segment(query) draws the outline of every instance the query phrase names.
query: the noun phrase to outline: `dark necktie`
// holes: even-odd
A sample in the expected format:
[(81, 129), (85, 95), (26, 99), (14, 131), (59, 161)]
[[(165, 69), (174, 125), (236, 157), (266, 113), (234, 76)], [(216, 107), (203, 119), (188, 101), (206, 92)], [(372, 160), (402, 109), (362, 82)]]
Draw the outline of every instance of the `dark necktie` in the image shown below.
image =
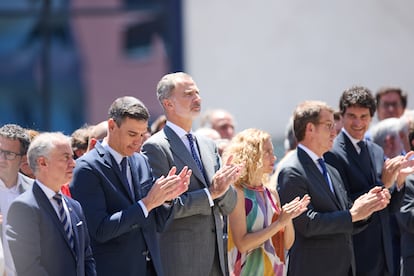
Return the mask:
[(373, 185), (374, 181), (372, 168), (371, 164), (371, 160), (369, 154), (366, 143), (366, 142), (362, 140), (357, 143), (361, 150), (360, 149), (359, 158), (361, 167), (363, 171), (366, 176), (372, 183), (369, 183), (369, 185)]
[(203, 166), (200, 159), (199, 158), (197, 153), (195, 149), (195, 146), (193, 137), (191, 133), (186, 134), (186, 135), (189, 141), (190, 149), (192, 156), (195, 161), (197, 165), (197, 166), (203, 174), (204, 176), (204, 171)]
[(334, 190), (328, 176), (328, 174), (325, 162), (322, 158), (321, 158), (317, 159), (317, 160), (322, 169), (323, 177), (324, 175), (325, 180), (327, 183), (331, 192), (334, 192)]
[(53, 197), (53, 199), (57, 202), (58, 206), (59, 217), (62, 224), (67, 237), (69, 242), (72, 249), (74, 249), (74, 243), (73, 234), (70, 221), (69, 220), (65, 211), (62, 200), (62, 195), (58, 193), (56, 193)]
[(121, 166), (121, 172), (123, 180), (127, 185), (128, 189), (128, 190), (132, 196), (132, 198), (135, 198), (134, 193), (134, 191), (133, 191), (127, 176), (127, 168), (128, 168), (127, 164), (128, 162), (127, 157), (123, 157), (123, 158), (120, 164)]

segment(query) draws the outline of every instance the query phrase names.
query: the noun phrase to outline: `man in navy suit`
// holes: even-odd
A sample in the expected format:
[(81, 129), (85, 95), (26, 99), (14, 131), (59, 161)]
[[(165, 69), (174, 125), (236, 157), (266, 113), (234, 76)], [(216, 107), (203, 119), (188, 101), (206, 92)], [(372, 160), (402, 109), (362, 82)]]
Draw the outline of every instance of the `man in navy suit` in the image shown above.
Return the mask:
[(286, 160), (281, 166), (278, 178), (278, 189), (282, 205), (297, 197), (301, 197), (307, 194), (312, 198), (307, 211), (293, 220), (296, 234), (295, 242), (289, 253), (288, 275), (292, 276), (296, 275), (341, 276), (355, 275), (355, 266), (352, 241), (351, 235), (365, 227), (367, 218), (374, 212), (386, 207), (389, 202), (389, 192), (379, 187), (372, 189), (357, 199), (352, 206), (349, 202), (339, 173), (332, 167), (324, 163), (323, 154), (331, 148), (336, 134), (334, 124), (333, 109), (322, 102), (314, 101), (308, 101), (299, 105), (294, 112), (293, 123), (295, 135), (299, 144), (297, 148)]
[[(142, 144), (143, 137), (147, 130), (149, 114), (142, 102), (133, 97), (122, 97), (115, 100), (109, 109), (108, 130), (107, 137), (101, 142), (96, 143), (94, 149), (78, 159), (70, 189), (72, 196), (81, 203), (88, 221), (93, 252), (96, 262), (98, 275), (120, 275), (125, 276), (148, 275), (163, 275), (160, 258), (159, 246), (156, 236), (156, 232), (162, 230), (173, 209), (171, 201), (187, 189), (187, 184), (192, 172), (185, 167), (179, 174), (175, 175), (177, 169), (173, 168), (155, 182), (146, 158), (138, 152)], [(166, 208), (156, 208), (162, 205)]]
[[(31, 144), (28, 150), (28, 158), (30, 166), (36, 177), (33, 187), (15, 199), (9, 208), (6, 235), (17, 273), (21, 276), (30, 275), (58, 275), (63, 276), (68, 275), (96, 275), (95, 262), (92, 255), (86, 222), (80, 204), (76, 201), (60, 194), (60, 187), (71, 179), (75, 164), (69, 138), (61, 133), (42, 133)], [(61, 202), (56, 201), (53, 197), (61, 197)]]
[(375, 99), (369, 89), (361, 86), (355, 86), (345, 90), (341, 96), (339, 107), (342, 116), (343, 128), (335, 140), (332, 150), (325, 154), (326, 161), (338, 170), (342, 178), (349, 197), (354, 200), (360, 195), (365, 193), (374, 187), (379, 186), (390, 190), (392, 196), (389, 206), (383, 210), (372, 215), (371, 221), (365, 230), (353, 236), (357, 275), (370, 275), (374, 276), (385, 275), (392, 275), (393, 267), (393, 255), (389, 217), (391, 212), (398, 211), (404, 191), (404, 182), (407, 175), (413, 172), (412, 161), (408, 160), (410, 156), (398, 156), (385, 161), (384, 153), (381, 147), (364, 138), (376, 109)]

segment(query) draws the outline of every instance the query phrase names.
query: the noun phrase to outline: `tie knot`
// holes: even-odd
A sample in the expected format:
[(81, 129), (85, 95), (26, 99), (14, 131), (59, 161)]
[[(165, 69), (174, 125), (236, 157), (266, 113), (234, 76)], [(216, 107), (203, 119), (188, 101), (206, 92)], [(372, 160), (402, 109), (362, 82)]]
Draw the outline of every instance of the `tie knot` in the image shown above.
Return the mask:
[(192, 142), (194, 141), (193, 135), (191, 133), (187, 133), (186, 135), (189, 141)]
[(357, 142), (357, 144), (361, 149), (365, 147), (365, 141), (361, 140), (362, 141)]
[(122, 172), (123, 171), (126, 171), (127, 167), (127, 158), (125, 157), (123, 157), (120, 163), (121, 167)]
[(53, 197), (54, 200), (59, 204), (63, 203), (62, 202), (62, 195), (60, 193), (56, 193)]
[(319, 164), (325, 173), (326, 170), (327, 171), (325, 162), (323, 158), (321, 158), (317, 159), (317, 160)]

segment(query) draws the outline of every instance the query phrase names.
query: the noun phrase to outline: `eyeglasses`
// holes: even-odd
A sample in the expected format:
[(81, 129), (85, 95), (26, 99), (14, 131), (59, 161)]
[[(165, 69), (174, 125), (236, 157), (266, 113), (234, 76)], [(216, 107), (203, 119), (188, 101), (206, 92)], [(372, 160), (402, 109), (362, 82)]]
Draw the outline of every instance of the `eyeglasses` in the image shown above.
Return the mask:
[(4, 159), (9, 160), (15, 160), (17, 156), (22, 156), (23, 154), (13, 152), (5, 150), (0, 149), (0, 157), (1, 155)]
[(336, 124), (332, 122), (319, 122), (315, 124), (320, 125), (324, 125), (327, 130), (331, 131), (335, 129)]

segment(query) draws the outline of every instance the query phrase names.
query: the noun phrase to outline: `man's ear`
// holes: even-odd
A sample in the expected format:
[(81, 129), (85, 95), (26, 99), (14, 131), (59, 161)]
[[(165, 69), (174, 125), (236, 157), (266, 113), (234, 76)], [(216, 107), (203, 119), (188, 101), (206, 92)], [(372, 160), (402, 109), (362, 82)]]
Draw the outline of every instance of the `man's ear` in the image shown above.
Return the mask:
[(173, 102), (169, 99), (164, 99), (162, 102), (163, 107), (164, 105), (164, 109), (169, 109), (173, 108)]
[(109, 120), (108, 118), (108, 131), (113, 131), (113, 130), (116, 126), (116, 121), (115, 123), (114, 119), (110, 118)]
[(39, 167), (46, 166), (47, 166), (47, 159), (43, 156), (39, 157), (36, 161), (37, 162)]

